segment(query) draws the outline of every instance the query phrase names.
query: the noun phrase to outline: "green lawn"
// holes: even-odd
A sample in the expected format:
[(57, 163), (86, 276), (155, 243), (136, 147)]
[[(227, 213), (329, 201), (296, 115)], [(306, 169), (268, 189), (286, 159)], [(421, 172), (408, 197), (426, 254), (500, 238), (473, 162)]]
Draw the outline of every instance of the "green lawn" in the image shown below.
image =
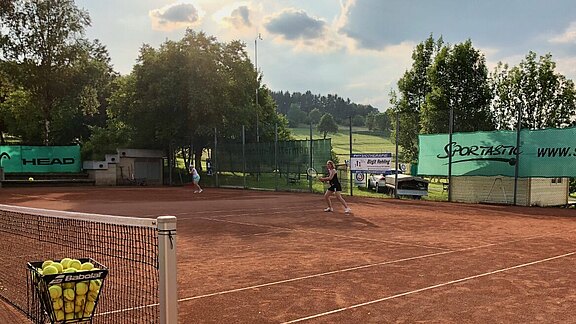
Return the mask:
[[(395, 143), (388, 138), (383, 136), (362, 134), (356, 132), (367, 130), (364, 128), (352, 128), (352, 153), (379, 153), (390, 152), (394, 154), (395, 150)], [(327, 137), (331, 138), (333, 150), (339, 158), (340, 162), (349, 159), (350, 145), (349, 128), (340, 126), (340, 131), (336, 134), (328, 134)], [(290, 130), (297, 140), (309, 139), (310, 133), (308, 126), (303, 128), (290, 128)], [(313, 139), (319, 139), (323, 138), (323, 134), (319, 133), (313, 129), (312, 135)]]

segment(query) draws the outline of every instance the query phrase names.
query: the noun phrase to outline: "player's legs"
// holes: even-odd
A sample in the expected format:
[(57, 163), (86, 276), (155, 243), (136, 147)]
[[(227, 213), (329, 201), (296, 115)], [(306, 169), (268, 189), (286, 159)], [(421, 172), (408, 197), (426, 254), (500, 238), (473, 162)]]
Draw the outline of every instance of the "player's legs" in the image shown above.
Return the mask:
[(329, 189), (327, 189), (324, 195), (324, 197), (328, 207), (325, 211), (331, 211), (333, 210), (331, 200), (331, 196), (335, 193)]
[(194, 177), (193, 180), (193, 184), (196, 190), (195, 189), (194, 193), (201, 193), (203, 191), (199, 184), (199, 182), (200, 178), (198, 177)]
[(347, 213), (351, 212), (351, 210), (348, 206), (346, 202), (342, 196), (340, 191), (336, 191), (335, 194), (337, 198), (344, 207), (345, 209), (345, 213)]

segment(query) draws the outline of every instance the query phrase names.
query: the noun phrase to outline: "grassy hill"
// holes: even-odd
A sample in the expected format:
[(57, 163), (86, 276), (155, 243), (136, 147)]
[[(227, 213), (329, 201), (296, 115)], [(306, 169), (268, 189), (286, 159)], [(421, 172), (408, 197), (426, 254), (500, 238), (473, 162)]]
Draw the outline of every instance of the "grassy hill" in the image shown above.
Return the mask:
[[(367, 130), (364, 128), (359, 128), (357, 127), (352, 129), (352, 153), (377, 153), (390, 152), (394, 154), (395, 150), (395, 144), (390, 138), (374, 134), (374, 135), (367, 134)], [(337, 154), (340, 161), (341, 162), (349, 158), (350, 148), (349, 128), (341, 126), (337, 134), (328, 134), (327, 137), (331, 138), (334, 152)], [(304, 127), (302, 128), (292, 128), (290, 129), (294, 136), (300, 140), (310, 138), (310, 132), (308, 127)], [(323, 138), (323, 134), (319, 133), (314, 129), (312, 135), (313, 139), (319, 139)]]

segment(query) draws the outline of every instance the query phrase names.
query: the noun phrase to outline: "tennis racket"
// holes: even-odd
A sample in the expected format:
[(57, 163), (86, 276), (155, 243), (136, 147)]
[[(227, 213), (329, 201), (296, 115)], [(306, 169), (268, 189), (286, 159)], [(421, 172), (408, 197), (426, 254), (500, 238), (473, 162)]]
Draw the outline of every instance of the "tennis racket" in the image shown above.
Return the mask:
[(308, 168), (307, 171), (307, 175), (312, 178), (316, 178), (318, 177), (318, 173), (317, 172), (314, 168)]

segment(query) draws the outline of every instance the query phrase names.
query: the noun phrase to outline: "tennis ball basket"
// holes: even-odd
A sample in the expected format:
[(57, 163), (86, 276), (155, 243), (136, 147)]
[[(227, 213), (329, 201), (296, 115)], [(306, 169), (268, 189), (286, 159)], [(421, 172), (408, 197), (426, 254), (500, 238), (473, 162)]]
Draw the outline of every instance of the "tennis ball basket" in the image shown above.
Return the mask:
[(28, 272), (27, 280), (29, 288), (28, 304), (31, 319), (37, 324), (52, 323), (91, 323), (97, 306), (108, 271), (106, 267), (90, 258), (66, 259), (51, 261), (28, 262), (27, 266)]

